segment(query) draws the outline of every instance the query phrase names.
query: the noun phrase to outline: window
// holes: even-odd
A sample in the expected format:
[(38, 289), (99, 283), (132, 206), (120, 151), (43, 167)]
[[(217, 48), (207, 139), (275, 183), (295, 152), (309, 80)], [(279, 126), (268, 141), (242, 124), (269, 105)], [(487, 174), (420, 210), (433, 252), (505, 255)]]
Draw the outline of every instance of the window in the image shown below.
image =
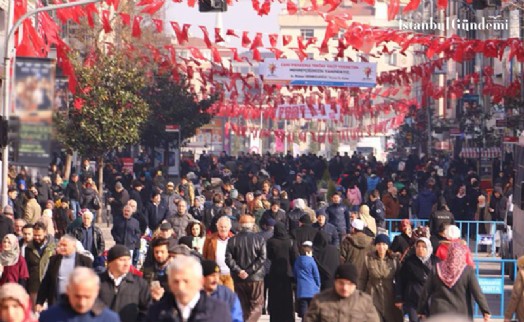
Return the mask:
[(337, 40), (341, 38), (344, 38), (345, 31), (344, 29), (340, 29), (338, 33), (339, 34), (334, 35), (332, 38), (333, 40)]
[(308, 28), (306, 29), (300, 29), (301, 36), (303, 40), (309, 40), (309, 39), (314, 37), (314, 29), (310, 29)]

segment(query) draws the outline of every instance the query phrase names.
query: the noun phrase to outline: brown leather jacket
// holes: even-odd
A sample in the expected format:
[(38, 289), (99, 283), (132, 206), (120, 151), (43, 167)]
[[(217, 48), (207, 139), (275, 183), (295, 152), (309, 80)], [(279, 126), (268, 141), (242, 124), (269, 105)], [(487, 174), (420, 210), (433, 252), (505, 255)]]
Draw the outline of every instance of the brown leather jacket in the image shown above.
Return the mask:
[(524, 321), (524, 305), (523, 301), (524, 283), (524, 273), (522, 270), (517, 273), (517, 278), (514, 285), (509, 303), (507, 307), (504, 315), (505, 319), (510, 320), (514, 312), (516, 314), (518, 321)]
[[(214, 233), (206, 237), (203, 248), (203, 258), (215, 261), (216, 259), (217, 241), (218, 237), (218, 233)], [(231, 232), (229, 232), (229, 238), (233, 237), (235, 235)]]

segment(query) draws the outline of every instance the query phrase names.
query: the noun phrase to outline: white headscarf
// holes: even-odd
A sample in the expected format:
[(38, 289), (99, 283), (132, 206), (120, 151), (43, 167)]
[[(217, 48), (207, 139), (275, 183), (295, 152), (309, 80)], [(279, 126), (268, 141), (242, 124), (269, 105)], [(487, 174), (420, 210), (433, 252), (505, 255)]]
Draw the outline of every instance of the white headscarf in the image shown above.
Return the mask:
[(420, 257), (422, 256), (416, 256), (425, 264), (429, 261), (431, 256), (433, 252), (433, 248), (431, 242), (428, 238), (424, 237), (420, 237), (422, 238), (418, 238), (415, 245), (420, 241), (424, 242), (426, 246), (427, 250), (427, 252), (426, 256)]

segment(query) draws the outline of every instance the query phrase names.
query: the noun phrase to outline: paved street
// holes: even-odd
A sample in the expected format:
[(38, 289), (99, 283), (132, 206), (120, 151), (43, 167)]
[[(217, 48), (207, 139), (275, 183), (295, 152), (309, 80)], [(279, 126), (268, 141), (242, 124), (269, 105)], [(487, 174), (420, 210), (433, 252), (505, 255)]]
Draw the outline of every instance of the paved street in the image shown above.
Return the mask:
[[(106, 245), (106, 249), (112, 247), (114, 243), (113, 239), (110, 233), (110, 228), (108, 228), (106, 224), (99, 224), (104, 236)], [(485, 270), (491, 273), (495, 274), (496, 269), (493, 264), (484, 264), (481, 266), (481, 270)], [(497, 296), (491, 295), (487, 297), (490, 303), (490, 307), (497, 307), (498, 300)], [(509, 285), (510, 281), (506, 281), (505, 291), (509, 294), (511, 291), (511, 286)], [(265, 315), (258, 321), (263, 322), (269, 322), (269, 316)], [(491, 321), (501, 322), (504, 319), (492, 319)], [(475, 322), (482, 322), (482, 319), (476, 319)], [(295, 321), (301, 321), (298, 317)]]

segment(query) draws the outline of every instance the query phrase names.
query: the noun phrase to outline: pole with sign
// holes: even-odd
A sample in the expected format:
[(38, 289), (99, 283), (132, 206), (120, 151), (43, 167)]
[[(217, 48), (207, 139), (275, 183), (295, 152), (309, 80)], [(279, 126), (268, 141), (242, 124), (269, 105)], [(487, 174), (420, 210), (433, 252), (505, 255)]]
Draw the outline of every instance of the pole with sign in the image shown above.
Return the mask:
[(181, 140), (181, 132), (180, 125), (166, 125), (165, 130), (166, 133), (178, 133), (177, 143), (177, 147), (175, 151), (168, 149), (167, 153), (167, 157), (168, 175), (176, 176), (180, 176), (180, 162)]

